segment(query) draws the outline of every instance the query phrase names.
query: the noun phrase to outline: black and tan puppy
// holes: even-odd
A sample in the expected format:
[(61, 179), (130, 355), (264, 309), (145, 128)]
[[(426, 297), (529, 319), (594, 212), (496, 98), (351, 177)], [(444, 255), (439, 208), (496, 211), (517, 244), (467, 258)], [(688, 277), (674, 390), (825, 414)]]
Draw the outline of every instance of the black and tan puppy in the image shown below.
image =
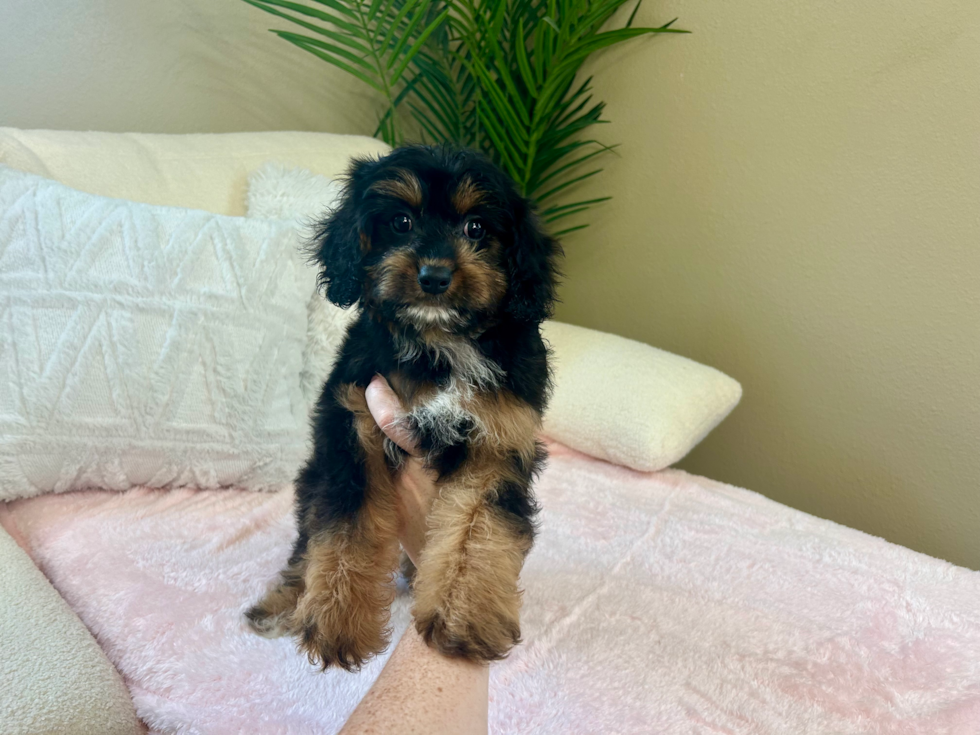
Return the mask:
[(520, 640), (518, 575), (533, 538), (536, 506), (530, 486), (545, 457), (536, 437), (549, 391), (547, 352), (538, 328), (553, 306), (559, 244), (543, 232), (529, 201), (519, 195), (512, 181), (483, 156), (468, 150), (418, 146), (397, 149), (379, 160), (356, 160), (350, 171), (341, 205), (319, 227), (313, 248), (328, 299), (342, 307), (359, 306), (319, 400), (313, 424), (314, 451), (296, 482), (299, 537), (277, 585), (246, 615), (253, 629), (265, 635), (294, 634), (312, 662), (352, 670), (386, 647), (398, 548), (394, 480), (403, 456), (383, 435), (368, 412), (364, 390), (375, 374), (384, 375), (408, 411), (400, 420), (414, 433), (428, 466), (438, 473), (439, 494), (428, 517), (431, 530), (413, 585), (415, 623), (423, 638), (445, 653), (483, 661), (501, 658)]

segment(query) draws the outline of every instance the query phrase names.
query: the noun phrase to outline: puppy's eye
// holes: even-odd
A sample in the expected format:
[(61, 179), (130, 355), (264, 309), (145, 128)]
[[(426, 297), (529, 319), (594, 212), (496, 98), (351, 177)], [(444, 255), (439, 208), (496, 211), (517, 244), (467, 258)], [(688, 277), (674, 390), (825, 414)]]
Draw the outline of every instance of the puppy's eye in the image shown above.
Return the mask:
[(486, 229), (482, 219), (476, 218), (468, 221), (464, 226), (464, 234), (470, 239), (476, 241), (482, 240), (486, 233)]
[(393, 231), (399, 234), (404, 234), (411, 231), (413, 227), (413, 222), (411, 217), (405, 214), (397, 214), (391, 221), (390, 225)]

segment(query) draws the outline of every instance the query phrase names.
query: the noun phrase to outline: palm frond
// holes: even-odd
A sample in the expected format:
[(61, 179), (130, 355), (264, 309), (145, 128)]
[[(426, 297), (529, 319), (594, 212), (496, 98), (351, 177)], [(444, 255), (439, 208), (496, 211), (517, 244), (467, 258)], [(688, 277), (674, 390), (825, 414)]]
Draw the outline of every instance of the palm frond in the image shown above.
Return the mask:
[[(523, 194), (539, 201), (544, 221), (551, 223), (581, 214), (610, 198), (602, 195), (567, 202), (569, 190), (599, 174), (604, 169), (581, 167), (614, 148), (584, 134), (594, 126), (605, 123), (603, 101), (595, 100), (590, 77), (579, 81), (581, 66), (591, 56), (619, 43), (649, 35), (688, 32), (673, 28), (674, 20), (657, 27), (633, 26), (642, 1), (638, 0), (622, 28), (608, 25), (627, 0), (307, 0), (243, 0), (249, 4), (303, 29), (305, 33), (277, 29), (272, 32), (295, 46), (360, 79), (380, 94), (386, 104), (374, 134), (394, 146), (403, 142), (401, 106), (408, 105), (408, 117), (427, 140), (468, 145), (484, 152), (512, 176)], [(560, 230), (556, 235), (568, 234), (586, 227), (583, 223)]]

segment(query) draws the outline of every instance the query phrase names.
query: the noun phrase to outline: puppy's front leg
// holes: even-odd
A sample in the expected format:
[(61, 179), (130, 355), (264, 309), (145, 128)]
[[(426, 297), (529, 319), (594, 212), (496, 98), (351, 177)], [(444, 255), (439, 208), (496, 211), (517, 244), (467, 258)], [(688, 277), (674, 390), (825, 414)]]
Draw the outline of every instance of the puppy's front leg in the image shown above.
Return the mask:
[[(283, 574), (284, 582), (253, 610), (277, 613), (289, 632), (297, 636), (310, 661), (325, 668), (335, 664), (351, 672), (388, 645), (389, 608), (394, 596), (393, 576), (398, 554), (396, 500), (391, 475), (384, 461), (383, 436), (368, 411), (362, 388), (347, 384), (321, 401), (314, 454), (297, 481), (298, 520), (302, 545), (298, 543), (289, 567)], [(274, 604), (287, 597), (282, 591), (293, 592), (295, 609), (286, 615)], [(261, 630), (261, 622), (249, 614), (253, 627)], [(293, 587), (287, 588), (291, 577), (302, 576)]]
[(430, 533), (420, 561), (414, 585), (415, 603), (413, 612), (417, 629), (426, 641), (445, 654), (485, 661), (503, 658), (520, 639), (519, 613), (522, 593), (519, 587), (519, 572), (533, 539), (532, 515), (534, 507), (527, 488), (492, 471), (467, 472), (463, 469), (444, 486), (430, 513)]

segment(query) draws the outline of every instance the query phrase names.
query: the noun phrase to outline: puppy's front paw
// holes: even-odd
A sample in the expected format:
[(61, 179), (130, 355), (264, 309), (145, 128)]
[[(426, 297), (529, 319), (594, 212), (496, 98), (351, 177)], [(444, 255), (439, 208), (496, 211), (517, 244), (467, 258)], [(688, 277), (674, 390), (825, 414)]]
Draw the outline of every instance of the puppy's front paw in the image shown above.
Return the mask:
[(307, 656), (311, 664), (319, 666), (324, 670), (331, 666), (337, 666), (349, 672), (356, 672), (371, 657), (385, 650), (388, 642), (386, 636), (366, 637), (350, 626), (336, 627), (333, 623), (314, 616), (297, 622), (299, 626), (298, 646)]
[(425, 613), (416, 613), (415, 625), (417, 630), (426, 642), (445, 655), (477, 661), (493, 661), (505, 658), (512, 648), (520, 642), (520, 629), (518, 620), (488, 612), (464, 620), (452, 615), (448, 616), (439, 611), (430, 611)]
[(299, 647), (313, 664), (325, 669), (330, 666), (338, 666), (348, 671), (356, 671), (367, 660), (387, 648), (390, 632), (388, 628), (389, 610), (394, 594), (391, 571), (377, 564), (377, 558), (383, 556), (379, 551), (359, 557), (348, 550), (342, 555), (325, 554), (321, 547), (311, 562), (307, 577), (306, 591), (299, 601), (291, 620), (291, 627), (296, 632)]

